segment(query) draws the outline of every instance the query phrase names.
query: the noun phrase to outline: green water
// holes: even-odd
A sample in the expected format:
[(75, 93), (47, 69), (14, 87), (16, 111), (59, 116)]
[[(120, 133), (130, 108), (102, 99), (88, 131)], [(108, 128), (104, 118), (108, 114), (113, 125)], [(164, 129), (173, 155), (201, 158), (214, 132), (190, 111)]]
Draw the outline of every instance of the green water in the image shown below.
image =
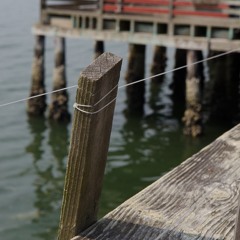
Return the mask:
[[(71, 127), (71, 123), (67, 125), (51, 122), (46, 118), (29, 118), (26, 113), (26, 103), (20, 103), (0, 109), (0, 239), (11, 240), (18, 238), (22, 239), (43, 240), (54, 239), (58, 225)], [(152, 88), (148, 82), (146, 86), (146, 94), (145, 115), (141, 118), (125, 117), (126, 99), (124, 88), (119, 91), (114, 118), (111, 139), (101, 200), (99, 216), (102, 216), (170, 170), (214, 139), (230, 127), (226, 124), (214, 122), (206, 124), (205, 136), (196, 140), (182, 135), (181, 119), (183, 108), (173, 104), (170, 86), (172, 79), (172, 75), (166, 75), (163, 84)], [(0, 5), (2, 11), (0, 17), (0, 103), (11, 101), (27, 97), (29, 93), (33, 42), (33, 38), (30, 32), (32, 24), (36, 22), (38, 17), (38, 1), (27, 0), (23, 1), (1, 0)], [(67, 40), (67, 64), (68, 86), (75, 85), (81, 70), (91, 63), (93, 42), (86, 40)], [(50, 92), (53, 64), (53, 39), (49, 38), (46, 47), (46, 89)], [(121, 56), (124, 60), (120, 85), (124, 84), (123, 76), (126, 69), (127, 57), (127, 44), (106, 42), (106, 50)], [(76, 89), (70, 89), (69, 94), (70, 98), (69, 107), (72, 114)], [(152, 55), (152, 47), (148, 47), (146, 66), (148, 76)], [(168, 49), (168, 69), (173, 68), (173, 49)]]

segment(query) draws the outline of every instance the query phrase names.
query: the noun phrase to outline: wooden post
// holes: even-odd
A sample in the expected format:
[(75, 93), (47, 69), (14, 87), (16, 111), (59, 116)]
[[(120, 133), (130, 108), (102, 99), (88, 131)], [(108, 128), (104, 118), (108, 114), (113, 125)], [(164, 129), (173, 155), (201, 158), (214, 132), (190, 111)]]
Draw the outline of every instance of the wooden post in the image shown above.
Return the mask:
[[(129, 46), (129, 50), (128, 69), (125, 78), (127, 82), (128, 83), (132, 83), (143, 78), (144, 78), (145, 68), (145, 45), (131, 44)], [(133, 85), (127, 87), (127, 92), (128, 110), (130, 114), (143, 114), (144, 110), (144, 104), (145, 100), (144, 96), (145, 92), (145, 84), (144, 82), (140, 82), (140, 83)]]
[(240, 238), (240, 197), (239, 195), (239, 200), (237, 214), (235, 226), (235, 231), (234, 240), (239, 240)]
[(203, 132), (202, 121), (202, 117), (201, 92), (200, 88), (201, 84), (201, 80), (200, 76), (199, 65), (192, 65), (193, 63), (198, 61), (198, 58), (197, 51), (192, 50), (188, 50), (187, 53), (187, 65), (188, 63), (187, 69), (186, 90), (186, 108), (183, 119), (182, 119), (185, 125), (184, 130), (185, 135), (190, 135), (194, 137), (201, 135)]
[[(37, 36), (39, 35), (35, 36), (35, 40), (34, 57), (32, 67), (32, 83), (31, 88), (30, 97), (41, 94), (45, 93), (44, 76), (44, 53), (45, 37), (43, 36)], [(45, 95), (40, 97), (34, 98), (29, 100), (28, 103), (27, 110), (30, 115), (34, 115), (36, 116), (43, 115), (45, 111), (46, 107), (46, 99)]]
[[(53, 90), (56, 90), (61, 89), (66, 87), (66, 83), (65, 62), (65, 39), (60, 37), (56, 37), (55, 40), (55, 68), (53, 74)], [(70, 118), (70, 114), (69, 114), (67, 105), (68, 103), (68, 95), (65, 89), (61, 91), (52, 94), (52, 101), (49, 107), (49, 118), (58, 121), (68, 121)]]
[[(75, 109), (74, 116), (69, 157), (65, 183), (63, 200), (60, 223), (58, 240), (69, 240), (94, 223), (97, 219), (98, 204), (100, 196), (109, 143), (114, 109), (114, 102), (96, 114), (90, 114), (84, 113)], [(118, 84), (122, 59), (110, 53), (104, 53), (82, 72), (78, 85), (76, 103), (81, 104), (94, 106), (94, 104), (98, 103), (94, 108), (85, 108), (86, 111), (96, 111), (101, 109), (109, 103), (116, 97), (117, 91), (116, 85)], [(100, 102), (98, 101), (108, 94), (109, 95)]]
[[(166, 63), (166, 47), (159, 46), (155, 46), (154, 52), (153, 61), (151, 68), (151, 74), (154, 75), (161, 73), (165, 71)], [(163, 75), (161, 76), (160, 76), (152, 78), (152, 81), (157, 82), (162, 82), (162, 81), (164, 77)]]
[(104, 42), (102, 41), (95, 41), (94, 54), (94, 59), (98, 58), (102, 53), (103, 55), (104, 49)]

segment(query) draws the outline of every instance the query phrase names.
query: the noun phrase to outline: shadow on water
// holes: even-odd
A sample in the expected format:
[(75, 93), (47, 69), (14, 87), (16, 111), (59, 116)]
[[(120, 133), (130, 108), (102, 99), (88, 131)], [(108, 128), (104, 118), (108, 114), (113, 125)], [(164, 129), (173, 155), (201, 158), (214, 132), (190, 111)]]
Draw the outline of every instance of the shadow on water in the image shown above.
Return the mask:
[(197, 139), (190, 137), (184, 136), (182, 132), (181, 116), (182, 108), (178, 110), (178, 104), (175, 100), (170, 91), (165, 89), (170, 85), (164, 83), (152, 83), (150, 90), (149, 100), (148, 104), (151, 110), (148, 114), (143, 117), (131, 115), (127, 114), (127, 111), (123, 110), (124, 122), (119, 132), (119, 138), (112, 142), (108, 157), (100, 208), (100, 217), (104, 215), (135, 194), (150, 184), (211, 142), (217, 137), (230, 128), (228, 124), (208, 122), (205, 127), (207, 134)]
[(129, 115), (127, 111), (123, 110), (123, 115), (125, 116), (124, 123), (119, 131), (120, 136), (117, 141), (113, 142), (112, 145), (113, 150), (110, 149), (106, 170), (106, 174), (104, 182), (104, 187), (101, 201), (100, 216), (105, 214), (124, 201), (160, 177), (165, 172), (166, 172), (179, 163), (182, 160), (178, 158), (174, 160), (174, 155), (171, 149), (174, 141), (176, 146), (179, 141), (177, 139), (182, 137), (177, 119), (172, 116), (171, 105), (172, 104), (166, 96), (164, 100), (162, 100), (161, 91), (160, 91), (162, 84), (158, 83), (152, 83), (150, 101), (149, 105), (153, 112), (150, 114), (143, 117), (136, 115)]
[[(68, 144), (69, 135), (67, 125), (52, 122), (48, 122), (42, 118), (28, 118), (29, 127), (33, 136), (33, 140), (26, 148), (26, 152), (33, 154), (33, 162), (36, 178), (34, 182), (35, 194), (34, 206), (38, 212), (38, 218), (33, 220), (33, 225), (39, 229), (33, 236), (37, 238), (47, 240), (56, 238), (57, 227), (59, 220), (59, 215), (62, 196), (66, 164), (66, 155), (67, 157), (69, 142)], [(46, 144), (50, 146), (51, 154), (46, 155), (46, 149), (43, 149)], [(52, 156), (49, 159), (48, 156)]]
[(26, 147), (26, 152), (32, 154), (35, 163), (41, 159), (44, 152), (42, 148), (42, 143), (44, 140), (45, 139), (44, 134), (47, 129), (47, 126), (44, 118), (30, 118), (29, 116), (28, 120), (29, 128), (33, 137), (33, 141)]

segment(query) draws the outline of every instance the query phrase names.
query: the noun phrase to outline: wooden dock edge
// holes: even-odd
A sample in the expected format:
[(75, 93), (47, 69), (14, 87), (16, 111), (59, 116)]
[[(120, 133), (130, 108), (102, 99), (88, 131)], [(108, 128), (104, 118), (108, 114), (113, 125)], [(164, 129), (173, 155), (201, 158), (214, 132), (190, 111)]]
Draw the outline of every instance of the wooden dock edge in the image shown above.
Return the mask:
[(234, 239), (234, 233), (239, 194), (240, 168), (240, 125), (238, 125), (224, 134), (209, 145), (155, 182), (128, 200), (77, 236), (72, 239), (77, 240), (104, 239), (124, 240), (145, 239), (149, 240), (164, 239), (182, 239), (186, 240), (191, 239), (212, 240), (223, 239), (227, 240)]

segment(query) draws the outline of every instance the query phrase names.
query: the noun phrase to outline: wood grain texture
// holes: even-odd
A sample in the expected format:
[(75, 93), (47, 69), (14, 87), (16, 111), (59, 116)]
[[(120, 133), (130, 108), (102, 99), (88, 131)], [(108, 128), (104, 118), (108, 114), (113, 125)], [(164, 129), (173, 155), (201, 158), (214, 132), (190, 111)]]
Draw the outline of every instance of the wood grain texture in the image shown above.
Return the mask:
[(240, 195), (239, 197), (238, 208), (236, 220), (235, 231), (234, 240), (239, 240), (240, 238)]
[(226, 133), (201, 151), (193, 156), (151, 185), (136, 195), (125, 202), (79, 235), (74, 240), (104, 240), (108, 239), (119, 240), (172, 240), (176, 239), (193, 240), (218, 240), (222, 239), (229, 240), (233, 239), (238, 200), (240, 173), (240, 124), (230, 131)]
[[(98, 207), (98, 203), (100, 196), (106, 161), (109, 144), (115, 102), (103, 110), (96, 114), (91, 115), (75, 110), (73, 124), (68, 164), (65, 182), (64, 192), (58, 240), (68, 240), (75, 236), (81, 231), (96, 221)], [(117, 91), (116, 85), (118, 84), (122, 59), (110, 53), (104, 53), (82, 72), (78, 85), (76, 100), (78, 104), (96, 106), (92, 108), (86, 108), (85, 110), (94, 112), (100, 109), (116, 97)], [(101, 102), (98, 101), (110, 92)]]

